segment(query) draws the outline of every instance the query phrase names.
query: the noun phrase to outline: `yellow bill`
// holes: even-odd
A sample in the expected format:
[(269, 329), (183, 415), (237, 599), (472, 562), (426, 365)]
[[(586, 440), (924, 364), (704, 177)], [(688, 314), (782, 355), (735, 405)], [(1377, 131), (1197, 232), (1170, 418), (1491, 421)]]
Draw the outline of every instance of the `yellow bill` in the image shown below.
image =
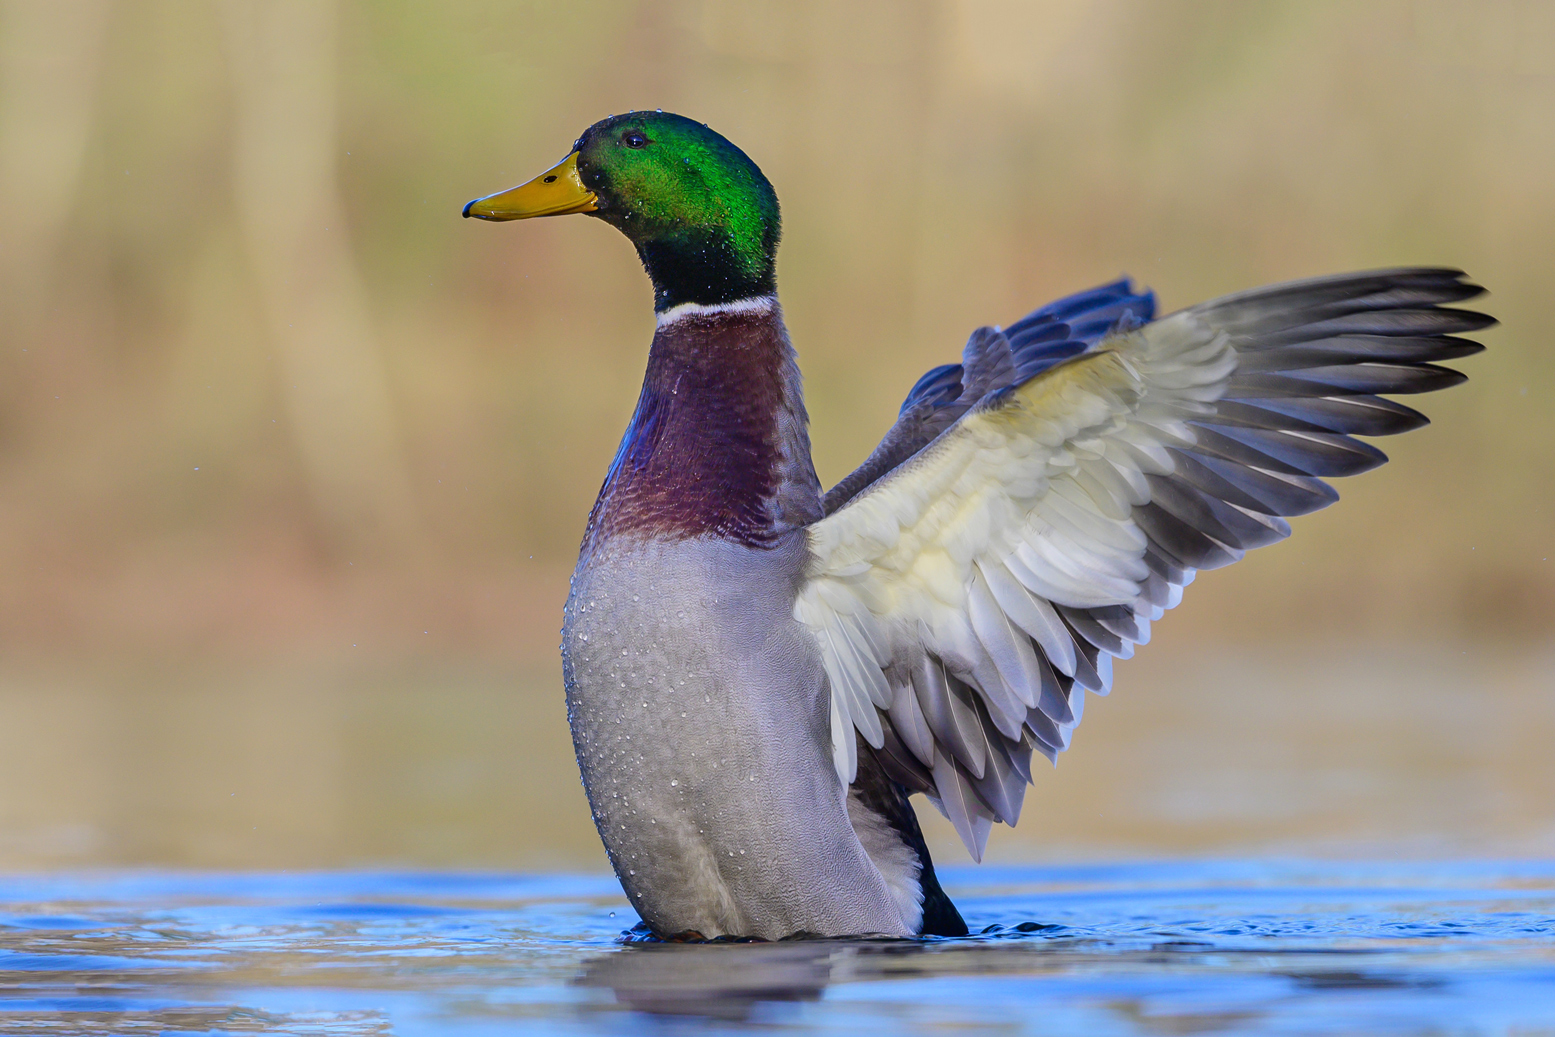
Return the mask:
[(597, 209), (597, 196), (583, 185), (577, 167), (577, 153), (573, 152), (551, 169), (525, 184), (471, 201), (464, 207), (463, 216), (495, 221), (507, 221), (546, 216), (591, 212)]

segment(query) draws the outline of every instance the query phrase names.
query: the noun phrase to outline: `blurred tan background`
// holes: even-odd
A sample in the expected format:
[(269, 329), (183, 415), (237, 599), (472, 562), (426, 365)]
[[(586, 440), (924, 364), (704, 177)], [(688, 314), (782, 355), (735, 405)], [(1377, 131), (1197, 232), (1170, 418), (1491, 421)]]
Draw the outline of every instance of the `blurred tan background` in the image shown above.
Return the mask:
[(993, 856), (1256, 852), (1555, 853), (1555, 378), (1547, 316), (1555, 225), (1555, 4), (1544, 2), (1122, 2), (1115, 0), (344, 2), (325, 0), (2, 0), (0, 31), (0, 868), (86, 865), (603, 867), (567, 742), (555, 646), (566, 582), (586, 514), (636, 396), (652, 322), (650, 290), (626, 241), (584, 218), (495, 227), (459, 219), (462, 203), (542, 171), (596, 118), (635, 107), (664, 107), (710, 122), (762, 165), (785, 204), (779, 282), (806, 373), (819, 471), (830, 484), (867, 453), (922, 370), (956, 356), (967, 332), (1126, 271), (1156, 289), (1166, 310), (1273, 280), (1406, 262), (1460, 265), (1494, 292), (1482, 305), (1501, 319), (1463, 387), (1422, 401), (1435, 425), (1385, 445), (1394, 463), (1341, 485), (1342, 504), (1297, 523), (1292, 540), (1200, 580), (1104, 701), (1092, 700), (1074, 749), (1032, 789), (1021, 829), (994, 835)]

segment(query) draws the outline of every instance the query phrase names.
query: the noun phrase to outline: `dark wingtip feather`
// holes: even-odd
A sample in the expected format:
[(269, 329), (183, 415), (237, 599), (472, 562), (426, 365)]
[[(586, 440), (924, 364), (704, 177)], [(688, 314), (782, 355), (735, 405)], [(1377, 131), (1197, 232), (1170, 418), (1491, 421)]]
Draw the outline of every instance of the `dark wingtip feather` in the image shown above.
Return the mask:
[[(1454, 314), (1465, 325), (1463, 330), (1471, 332), (1482, 330), (1499, 325), (1499, 320), (1491, 315), (1478, 311), (1453, 308), (1445, 308), (1439, 312)], [(1484, 289), (1473, 286), (1477, 288), (1475, 295), (1483, 294)]]

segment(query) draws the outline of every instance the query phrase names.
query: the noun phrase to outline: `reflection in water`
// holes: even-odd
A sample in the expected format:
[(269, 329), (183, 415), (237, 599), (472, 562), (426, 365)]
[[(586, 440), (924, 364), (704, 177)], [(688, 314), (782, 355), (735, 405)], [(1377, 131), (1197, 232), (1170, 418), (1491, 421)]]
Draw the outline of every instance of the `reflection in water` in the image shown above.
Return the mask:
[(609, 988), (620, 1005), (655, 1014), (695, 1015), (727, 1020), (746, 1019), (760, 1003), (816, 1001), (833, 977), (833, 960), (844, 952), (835, 940), (773, 943), (687, 944), (633, 943), (616, 952), (603, 954), (589, 961), (578, 981), (580, 987)]
[[(634, 943), (587, 960), (576, 983), (585, 988), (609, 988), (616, 1004), (649, 1014), (700, 1017), (715, 1020), (749, 1020), (781, 1003), (820, 1001), (830, 985), (967, 977), (995, 987), (1001, 979), (1053, 977), (1107, 963), (1107, 968), (1143, 974), (1183, 970), (1264, 973), (1264, 977), (1297, 992), (1434, 990), (1446, 985), (1442, 977), (1368, 969), (1379, 948), (1358, 946), (1231, 948), (1200, 940), (1111, 939), (1102, 934), (1028, 923), (1017, 927), (989, 926), (987, 931), (968, 939), (880, 940), (820, 940), (735, 944)], [(1141, 1033), (1209, 1033), (1249, 1024), (1265, 1015), (1262, 1010), (1174, 1012), (1164, 1016), (1152, 1008), (1151, 997), (1107, 998), (1107, 1011), (1135, 1023)]]
[(766, 944), (622, 944), (630, 912), (608, 876), (390, 875), (363, 872), (252, 875), (149, 872), (0, 880), (0, 1034), (101, 1035), (172, 1033), (382, 1035), (642, 1033), (675, 1033), (932, 1031), (1067, 1034), (1546, 1032), (1555, 1026), (1555, 864), (1306, 865), (1212, 862), (946, 871), (948, 882), (980, 935), (962, 939), (797, 941)]
[[(1047, 970), (1038, 955), (1051, 955), (1085, 945), (1085, 938), (1072, 935), (1065, 926), (1026, 922), (1008, 927), (995, 923), (971, 939), (798, 939), (775, 942), (734, 942), (686, 943), (630, 938), (623, 948), (589, 959), (576, 983), (583, 988), (609, 988), (617, 1003), (652, 1014), (705, 1016), (720, 1019), (748, 1019), (758, 1005), (819, 1000), (829, 983), (931, 976), (1033, 974)], [(1015, 956), (1007, 953), (1009, 942), (1036, 933), (1067, 937), (1063, 942), (1023, 942)], [(1190, 942), (1184, 946), (1208, 946)]]

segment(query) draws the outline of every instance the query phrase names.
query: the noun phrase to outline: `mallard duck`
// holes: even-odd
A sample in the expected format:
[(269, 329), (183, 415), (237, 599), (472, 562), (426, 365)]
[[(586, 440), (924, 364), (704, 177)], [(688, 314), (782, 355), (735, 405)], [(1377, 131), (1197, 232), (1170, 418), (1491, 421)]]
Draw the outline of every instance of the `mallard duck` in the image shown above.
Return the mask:
[(1044, 306), (1007, 326), (974, 330), (957, 363), (931, 369), (909, 391), (896, 422), (861, 467), (824, 493), (813, 467), (799, 370), (775, 291), (780, 206), (772, 186), (748, 155), (708, 126), (671, 113), (634, 111), (591, 125), (562, 162), (524, 185), (469, 202), (463, 215), (496, 221), (581, 213), (614, 225), (634, 243), (653, 288), (657, 321), (639, 401), (589, 517), (565, 612), (562, 653), (570, 727), (593, 818), (626, 895), (652, 933), (690, 938), (964, 934), (967, 925), (938, 882), (909, 797), (926, 794), (979, 860), (992, 823), (1016, 824), (1035, 753), (1056, 761), (1081, 719), (1085, 693), (1107, 694), (1113, 657), (1128, 658), (1200, 570), (1223, 566), (1290, 533), (1286, 519), (1334, 502), (1326, 477), (1356, 474), (1385, 462), (1385, 454), (1352, 436), (1396, 434), (1427, 423), (1421, 413), (1378, 395), (1434, 391), (1465, 379), (1435, 364), (1482, 348), (1456, 336), (1494, 321), (1448, 305), (1481, 293), (1459, 270), (1410, 268), (1341, 275), (1256, 289), (1156, 317), (1154, 296), (1123, 279)]

